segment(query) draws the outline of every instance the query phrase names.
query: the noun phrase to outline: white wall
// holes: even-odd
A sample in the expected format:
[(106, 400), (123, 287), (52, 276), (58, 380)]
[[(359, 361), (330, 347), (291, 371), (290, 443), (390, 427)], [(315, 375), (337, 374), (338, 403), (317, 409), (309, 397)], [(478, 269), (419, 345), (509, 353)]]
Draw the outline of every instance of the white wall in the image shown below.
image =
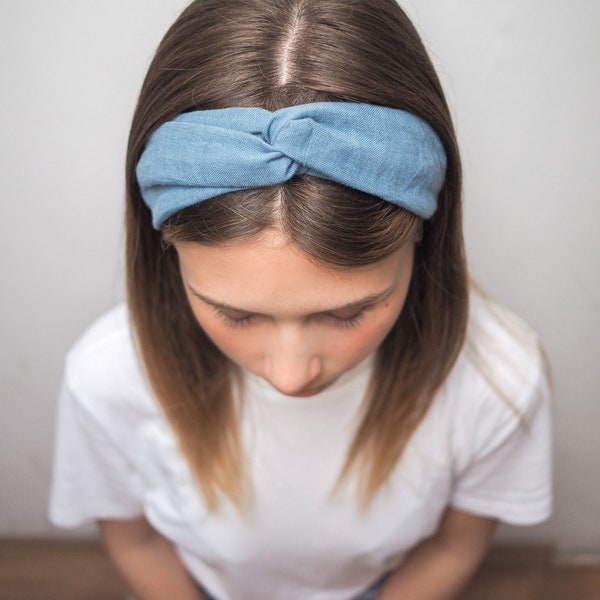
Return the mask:
[[(588, 0), (408, 0), (403, 3), (424, 37), (446, 87), (462, 145), (466, 179), (466, 234), (472, 272), (490, 293), (525, 317), (540, 333), (553, 366), (555, 394), (556, 514), (543, 526), (521, 530), (503, 528), (502, 538), (553, 540), (565, 551), (600, 547), (600, 436), (595, 435), (600, 416), (599, 238), (595, 233), (600, 212), (600, 108), (600, 36), (600, 3)], [(122, 297), (121, 220), (123, 158), (129, 122), (141, 80), (159, 38), (187, 1), (183, 0), (22, 0), (18, 2), (1, 1), (0, 35), (0, 245), (1, 372), (0, 391), (0, 535), (57, 535), (46, 522), (45, 507), (49, 478), (56, 393), (64, 352), (89, 321)]]

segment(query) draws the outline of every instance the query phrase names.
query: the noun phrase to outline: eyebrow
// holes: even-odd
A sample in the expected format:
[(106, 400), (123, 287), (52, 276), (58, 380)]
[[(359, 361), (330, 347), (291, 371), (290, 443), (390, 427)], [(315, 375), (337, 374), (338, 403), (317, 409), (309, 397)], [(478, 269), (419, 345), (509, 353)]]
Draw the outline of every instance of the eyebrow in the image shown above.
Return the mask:
[[(361, 308), (368, 305), (373, 304), (383, 299), (393, 291), (395, 283), (388, 288), (380, 292), (366, 296), (362, 298), (339, 306), (318, 311), (310, 314), (315, 315), (338, 312), (355, 308)], [(219, 309), (226, 310), (243, 314), (265, 316), (258, 312), (244, 309), (211, 299), (199, 293), (186, 283), (188, 288), (192, 294), (207, 304)]]

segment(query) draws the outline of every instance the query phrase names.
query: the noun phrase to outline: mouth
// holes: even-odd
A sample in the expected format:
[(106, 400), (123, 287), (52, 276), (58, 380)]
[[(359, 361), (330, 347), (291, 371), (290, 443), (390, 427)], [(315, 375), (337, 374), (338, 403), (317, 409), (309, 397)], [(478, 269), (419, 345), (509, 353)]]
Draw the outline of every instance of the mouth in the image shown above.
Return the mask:
[(322, 385), (318, 387), (312, 388), (298, 392), (294, 393), (286, 393), (286, 395), (290, 397), (303, 398), (310, 397), (318, 394), (325, 390), (331, 384), (327, 383)]

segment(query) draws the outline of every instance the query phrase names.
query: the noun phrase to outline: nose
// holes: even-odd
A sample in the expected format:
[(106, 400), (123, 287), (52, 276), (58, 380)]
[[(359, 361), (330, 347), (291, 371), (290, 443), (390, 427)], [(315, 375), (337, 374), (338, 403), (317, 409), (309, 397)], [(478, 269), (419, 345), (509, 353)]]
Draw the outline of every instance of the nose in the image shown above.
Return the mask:
[(315, 383), (322, 371), (322, 359), (317, 354), (312, 352), (305, 342), (297, 336), (280, 336), (268, 350), (264, 359), (264, 376), (274, 387), (284, 394), (291, 395), (297, 394), (310, 389), (312, 383)]

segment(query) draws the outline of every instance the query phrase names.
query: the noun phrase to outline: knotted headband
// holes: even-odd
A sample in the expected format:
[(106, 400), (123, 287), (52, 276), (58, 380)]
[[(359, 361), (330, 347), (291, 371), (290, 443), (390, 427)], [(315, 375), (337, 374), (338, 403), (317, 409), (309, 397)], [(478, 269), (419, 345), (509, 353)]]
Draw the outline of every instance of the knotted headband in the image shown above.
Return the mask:
[(432, 217), (437, 205), (437, 198), (445, 177), (446, 156), (439, 138), (427, 123), (408, 112), (378, 105), (341, 102), (323, 102), (288, 107), (272, 112), (259, 108), (231, 108), (184, 113), (159, 127), (150, 137), (138, 163), (136, 173), (144, 201), (152, 211), (153, 224), (157, 229), (172, 214), (186, 207), (232, 191), (279, 184), (298, 174), (306, 174), (340, 183), (399, 205), (424, 218)]

